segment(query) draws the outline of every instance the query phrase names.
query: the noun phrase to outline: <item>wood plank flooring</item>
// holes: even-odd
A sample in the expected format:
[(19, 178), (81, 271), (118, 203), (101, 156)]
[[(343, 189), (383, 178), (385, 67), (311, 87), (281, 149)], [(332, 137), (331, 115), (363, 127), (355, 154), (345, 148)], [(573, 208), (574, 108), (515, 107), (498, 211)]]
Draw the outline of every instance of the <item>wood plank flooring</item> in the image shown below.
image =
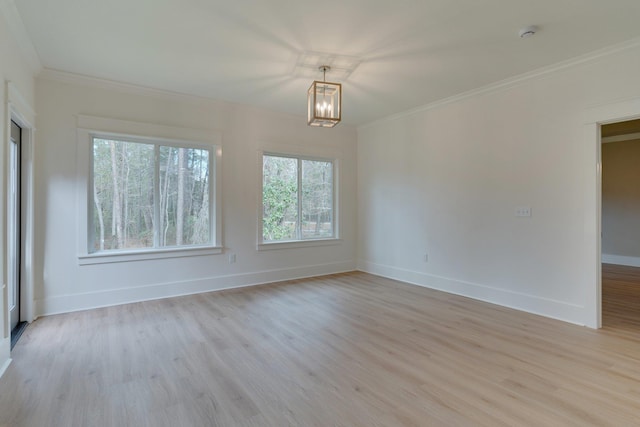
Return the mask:
[(14, 361), (0, 381), (0, 426), (275, 426), (640, 426), (640, 331), (618, 333), (611, 313), (617, 312), (612, 305), (606, 307), (610, 325), (598, 331), (361, 273), (349, 273), (259, 287), (160, 300), (41, 318), (28, 328), (13, 352)]
[(640, 268), (636, 267), (623, 266), (608, 264), (602, 264), (603, 285), (602, 292), (603, 303), (602, 307), (603, 319), (603, 327), (611, 330), (615, 330), (620, 333), (640, 334)]

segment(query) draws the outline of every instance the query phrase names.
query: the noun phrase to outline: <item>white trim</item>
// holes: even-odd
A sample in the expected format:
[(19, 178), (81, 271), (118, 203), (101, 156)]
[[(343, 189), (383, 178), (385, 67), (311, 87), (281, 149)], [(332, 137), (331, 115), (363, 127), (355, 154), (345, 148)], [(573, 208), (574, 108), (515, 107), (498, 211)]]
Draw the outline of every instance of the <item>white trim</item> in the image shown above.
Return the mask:
[(7, 88), (8, 100), (14, 109), (14, 113), (22, 124), (35, 130), (35, 121), (36, 113), (29, 103), (22, 95), (15, 85), (11, 81), (7, 81)]
[(278, 242), (270, 242), (260, 243), (256, 246), (258, 251), (272, 250), (289, 249), (311, 247), (325, 246), (329, 246), (338, 245), (342, 243), (342, 239), (331, 238), (329, 239), (314, 239)]
[(34, 73), (37, 73), (43, 68), (34, 45), (28, 33), (14, 0), (2, 0), (0, 3), (0, 12), (3, 16), (8, 27), (15, 40), (21, 54)]
[(262, 154), (270, 154), (281, 155), (291, 157), (302, 157), (314, 160), (340, 159), (343, 155), (343, 150), (337, 146), (330, 146), (314, 144), (312, 141), (303, 141), (297, 140), (297, 143), (280, 143), (258, 142), (258, 150), (260, 162)]
[(361, 260), (358, 264), (358, 270), (388, 278), (453, 294), (459, 295), (494, 304), (552, 318), (579, 325), (586, 324), (581, 319), (585, 319), (585, 307), (566, 302), (484, 285), (408, 270)]
[(602, 253), (602, 263), (619, 265), (635, 267), (640, 267), (640, 257), (627, 256), (610, 254), (606, 254)]
[(199, 256), (203, 256), (220, 254), (224, 251), (222, 247), (200, 247), (188, 246), (188, 247), (154, 248), (148, 250), (132, 251), (117, 251), (109, 252), (109, 251), (78, 255), (78, 265), (84, 265), (103, 264), (108, 263), (127, 262), (149, 260)]
[[(222, 253), (222, 167), (221, 163), (222, 149), (222, 134), (214, 130), (187, 128), (82, 115), (77, 115), (77, 140), (76, 144), (77, 160), (77, 189), (76, 193), (77, 237), (77, 256), (79, 265), (122, 262), (193, 256), (213, 255)], [(91, 159), (90, 140), (95, 136), (107, 136), (142, 142), (147, 141), (154, 144), (166, 142), (179, 145), (183, 144), (195, 147), (206, 147), (212, 154), (211, 164), (213, 168), (210, 185), (210, 199), (213, 203), (211, 230), (213, 235), (212, 246), (193, 246), (162, 248), (149, 248), (149, 250), (93, 253), (88, 253), (88, 244), (90, 223), (87, 217), (87, 209), (92, 198), (88, 184), (91, 171)]]
[(584, 224), (584, 255), (589, 262), (591, 268), (583, 270), (585, 286), (590, 287), (586, 304), (590, 319), (587, 325), (599, 329), (602, 325), (602, 279), (601, 268), (602, 260), (601, 245), (602, 221), (602, 165), (601, 152), (602, 146), (601, 125), (640, 118), (640, 98), (631, 98), (592, 107), (584, 110), (583, 115), (585, 148), (580, 152), (584, 155), (582, 162), (586, 174), (583, 178), (585, 203), (584, 208), (585, 215)]
[(53, 81), (57, 82), (113, 91), (117, 91), (123, 93), (144, 96), (149, 96), (172, 99), (180, 102), (197, 103), (213, 103), (232, 106), (240, 104), (197, 95), (171, 91), (167, 90), (107, 79), (74, 73), (48, 68), (43, 68), (38, 75), (38, 79)]
[(357, 126), (358, 129), (364, 129), (382, 123), (408, 117), (449, 104), (454, 103), (481, 95), (508, 89), (519, 85), (525, 82), (541, 78), (553, 73), (620, 52), (640, 46), (640, 38), (635, 38), (630, 40), (601, 49), (560, 62), (496, 82), (427, 104), (377, 120), (361, 125)]
[[(222, 248), (224, 240), (223, 232), (222, 193), (223, 189), (222, 180), (222, 153), (221, 136), (218, 141), (221, 144), (215, 145), (213, 152), (214, 156), (212, 160), (213, 168), (213, 172), (211, 175), (211, 179), (209, 191), (209, 197), (214, 200), (214, 207), (213, 218), (209, 218), (212, 221), (210, 225), (214, 234), (213, 244), (215, 249)], [(217, 253), (223, 253), (221, 251)]]
[[(341, 184), (340, 178), (341, 150), (333, 148), (324, 148), (302, 147), (282, 144), (277, 145), (263, 143), (257, 153), (258, 188), (257, 195), (257, 251), (300, 248), (304, 247), (333, 245), (341, 243), (340, 225), (342, 217), (339, 198), (341, 194), (339, 188)], [(299, 168), (301, 160), (323, 161), (332, 163), (333, 205), (332, 219), (333, 233), (332, 237), (315, 239), (311, 238), (305, 239), (285, 241), (267, 242), (263, 241), (263, 159), (265, 155), (270, 156), (291, 158), (297, 160)], [(298, 188), (302, 188), (301, 183), (301, 168), (298, 172)], [(301, 203), (299, 194), (298, 206)]]
[(84, 129), (95, 132), (105, 132), (111, 134), (126, 136), (137, 136), (142, 138), (177, 141), (185, 141), (199, 143), (207, 142), (207, 145), (211, 145), (222, 146), (222, 136), (221, 132), (211, 129), (203, 129), (180, 127), (115, 119), (84, 115), (79, 115), (76, 117), (77, 123), (77, 128)]
[(619, 135), (615, 136), (605, 137), (602, 138), (602, 144), (607, 143), (620, 142), (636, 140), (640, 139), (640, 133), (631, 133), (629, 134)]
[[(35, 318), (34, 301), (34, 294), (35, 280), (33, 271), (35, 254), (34, 237), (34, 190), (35, 134), (36, 130), (35, 125), (36, 113), (12, 82), (7, 82), (7, 129), (5, 143), (5, 154), (10, 140), (10, 120), (15, 121), (22, 129), (22, 179), (22, 215), (21, 219), (25, 234), (23, 237), (21, 281), (20, 279), (21, 294), (20, 321), (32, 322)], [(4, 177), (6, 183), (8, 171), (7, 160), (3, 166), (6, 171)], [(7, 244), (6, 239), (3, 243), (4, 252), (6, 255)], [(7, 225), (5, 220), (4, 229), (4, 235), (7, 236)], [(7, 271), (6, 260), (3, 259), (5, 275)], [(3, 277), (3, 283), (7, 283), (7, 278)]]
[[(5, 183), (8, 183), (9, 163), (8, 149), (11, 142), (11, 120), (13, 119), (25, 129), (23, 137), (26, 147), (32, 147), (35, 116), (32, 109), (17, 89), (11, 82), (6, 81), (6, 111), (3, 119), (5, 132), (0, 149), (3, 161), (0, 165), (0, 174), (4, 183), (0, 189), (1, 198), (0, 207), (2, 220), (1, 229), (2, 241), (0, 245), (2, 256), (0, 260), (3, 267), (1, 281), (2, 285), (0, 303), (4, 305), (0, 310), (4, 315), (0, 320), (0, 377), (4, 374), (11, 362), (10, 352), (11, 334), (8, 295), (8, 262), (7, 258), (8, 230), (7, 200), (8, 194)], [(33, 207), (32, 177), (33, 169), (29, 167), (26, 186), (27, 190), (27, 212), (23, 213), (26, 222), (25, 227), (32, 231), (26, 237), (23, 250), (25, 258), (23, 267), (28, 266), (28, 270), (23, 270), (25, 277), (20, 281), (21, 301), (21, 320), (33, 321), (33, 276), (32, 272), (33, 264), (32, 260), (33, 250), (33, 217), (32, 213)], [(32, 148), (28, 151), (32, 154)]]
[(602, 323), (601, 248), (601, 189), (602, 185), (601, 142), (601, 126), (596, 123), (591, 123), (584, 126), (585, 147), (580, 151), (582, 158), (580, 162), (583, 166), (585, 174), (581, 180), (584, 184), (584, 242), (582, 248), (584, 259), (588, 267), (582, 270), (584, 284), (586, 288), (586, 300), (585, 304), (590, 312), (590, 319), (587, 325), (593, 328), (602, 328)]
[(130, 288), (125, 288), (80, 294), (54, 296), (37, 300), (38, 314), (43, 315), (49, 315), (150, 300), (251, 286), (325, 275), (353, 271), (355, 267), (355, 261), (347, 261), (343, 262), (302, 266), (286, 269), (266, 270), (240, 274), (196, 279), (190, 281), (174, 282)]
[[(72, 85), (118, 92), (124, 94), (140, 96), (185, 103), (199, 107), (212, 105), (223, 108), (241, 108), (251, 111), (258, 111), (262, 114), (272, 114), (298, 122), (302, 116), (305, 121), (307, 116), (293, 112), (279, 111), (245, 103), (235, 102), (207, 96), (173, 91), (136, 84), (79, 74), (43, 67), (37, 76), (38, 79)], [(355, 125), (344, 123), (340, 126), (352, 127), (355, 131)]]

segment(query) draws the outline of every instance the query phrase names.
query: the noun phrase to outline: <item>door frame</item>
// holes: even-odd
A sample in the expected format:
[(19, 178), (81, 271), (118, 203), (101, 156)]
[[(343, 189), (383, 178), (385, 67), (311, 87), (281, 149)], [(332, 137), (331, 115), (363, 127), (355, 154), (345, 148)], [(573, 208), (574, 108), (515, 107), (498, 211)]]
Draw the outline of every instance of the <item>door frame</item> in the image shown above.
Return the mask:
[[(34, 183), (35, 113), (16, 88), (11, 82), (7, 82), (7, 105), (5, 123), (7, 124), (3, 151), (5, 160), (3, 167), (4, 171), (4, 182), (8, 183), (8, 176), (10, 172), (8, 151), (10, 142), (10, 125), (12, 120), (22, 128), (21, 146), (21, 178), (22, 182), (21, 195), (21, 233), (22, 245), (21, 249), (20, 294), (20, 321), (32, 322), (35, 318), (34, 279)], [(2, 243), (4, 255), (3, 259), (4, 283), (7, 283), (8, 270), (7, 249), (7, 242), (6, 237)], [(4, 236), (8, 235), (8, 229), (7, 200), (4, 200), (4, 214), (5, 220), (3, 226)], [(5, 319), (5, 337), (10, 335), (9, 322)], [(5, 297), (6, 304), (5, 308), (8, 316), (8, 302)]]
[[(21, 302), (22, 246), (22, 238), (24, 234), (22, 223), (22, 139), (22, 128), (12, 119), (9, 124), (11, 128), (11, 138), (9, 146), (8, 160), (7, 203), (7, 231), (6, 235), (8, 260), (7, 267), (9, 294), (12, 294), (11, 290), (15, 286), (13, 298), (10, 297), (8, 302), (9, 308), (10, 327), (12, 336), (12, 344), (14, 331), (21, 323)], [(12, 301), (15, 297), (17, 304), (12, 313)], [(14, 136), (14, 124), (18, 130), (18, 134)], [(16, 225), (19, 229), (13, 230)]]
[(588, 166), (585, 172), (585, 243), (584, 247), (586, 256), (590, 261), (590, 268), (585, 269), (585, 284), (589, 286), (590, 290), (587, 296), (585, 306), (586, 312), (585, 325), (595, 328), (602, 328), (602, 277), (601, 268), (602, 256), (601, 241), (602, 225), (601, 221), (602, 209), (602, 190), (601, 125), (631, 120), (640, 118), (640, 98), (633, 98), (586, 109), (584, 116), (584, 139), (588, 149), (582, 150), (585, 157), (584, 164)]

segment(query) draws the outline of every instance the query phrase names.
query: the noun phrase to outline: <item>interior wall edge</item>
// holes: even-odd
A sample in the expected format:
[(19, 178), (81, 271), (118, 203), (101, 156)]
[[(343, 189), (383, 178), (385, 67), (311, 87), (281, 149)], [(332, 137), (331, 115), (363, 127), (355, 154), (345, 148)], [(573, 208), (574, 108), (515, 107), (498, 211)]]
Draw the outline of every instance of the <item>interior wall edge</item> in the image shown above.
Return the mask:
[(587, 322), (588, 315), (586, 307), (565, 302), (497, 288), (485, 285), (436, 276), (424, 273), (371, 262), (364, 260), (358, 260), (358, 270), (368, 273), (431, 289), (471, 298), (480, 301), (558, 320), (582, 326), (596, 327)]
[(333, 274), (348, 272), (356, 270), (355, 260), (341, 262), (311, 265), (291, 268), (268, 270), (214, 277), (201, 278), (193, 280), (125, 288), (78, 294), (74, 294), (48, 297), (36, 300), (36, 311), (39, 316), (44, 316), (138, 302), (159, 299), (238, 288), (253, 286)]

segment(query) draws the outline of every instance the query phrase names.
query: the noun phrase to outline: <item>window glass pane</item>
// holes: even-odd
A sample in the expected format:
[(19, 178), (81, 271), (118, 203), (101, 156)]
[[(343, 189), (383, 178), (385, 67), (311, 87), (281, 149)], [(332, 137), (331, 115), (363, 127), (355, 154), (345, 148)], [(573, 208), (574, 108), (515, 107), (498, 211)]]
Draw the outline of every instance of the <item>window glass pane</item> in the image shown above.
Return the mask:
[[(153, 143), (143, 143), (95, 137), (93, 141), (93, 204), (90, 208), (90, 217), (93, 221), (89, 247), (90, 252), (130, 249), (137, 249), (172, 246), (188, 246), (208, 244), (212, 243), (210, 184), (210, 150), (203, 149), (163, 146)], [(155, 183), (156, 167), (159, 172), (159, 181)]]
[(159, 246), (177, 246), (206, 244), (211, 241), (210, 221), (209, 188), (209, 151), (202, 149), (162, 146), (159, 150)]
[(263, 159), (263, 241), (272, 241), (293, 240), (297, 239), (298, 203), (297, 159), (265, 155)]
[(301, 226), (302, 238), (324, 238), (333, 236), (333, 171), (332, 162), (322, 161), (302, 160), (302, 222)]
[(106, 250), (145, 248), (153, 246), (154, 160), (154, 145), (94, 138), (93, 143), (93, 204), (92, 208), (93, 230), (93, 251)]

